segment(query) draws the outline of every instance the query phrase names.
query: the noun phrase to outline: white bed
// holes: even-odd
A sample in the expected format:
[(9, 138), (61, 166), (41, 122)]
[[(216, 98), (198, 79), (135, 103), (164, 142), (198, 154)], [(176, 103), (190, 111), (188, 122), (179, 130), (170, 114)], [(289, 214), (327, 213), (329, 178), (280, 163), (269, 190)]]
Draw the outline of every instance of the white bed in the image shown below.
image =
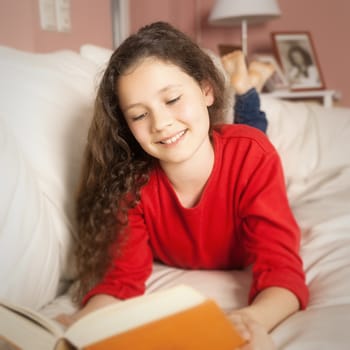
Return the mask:
[[(66, 289), (74, 279), (74, 265), (70, 257), (74, 224), (73, 215), (73, 193), (77, 182), (82, 153), (91, 115), (93, 99), (99, 75), (109, 51), (86, 44), (79, 53), (64, 51), (47, 54), (31, 54), (0, 46), (0, 159), (1, 163), (0, 204), (0, 297), (37, 309), (51, 316), (63, 311), (69, 312), (74, 309)], [(288, 194), (294, 213), (302, 230), (301, 254), (304, 262), (310, 293), (310, 303), (307, 310), (297, 313), (278, 326), (272, 334), (279, 349), (350, 349), (350, 336), (348, 329), (350, 316), (350, 108), (326, 108), (313, 104), (289, 102), (264, 97), (261, 102), (269, 120), (268, 135), (280, 153), (284, 167)], [(228, 310), (245, 305), (250, 281), (250, 272), (188, 271), (170, 268), (157, 264), (148, 283), (148, 292), (182, 283), (190, 284), (218, 302), (223, 309)]]

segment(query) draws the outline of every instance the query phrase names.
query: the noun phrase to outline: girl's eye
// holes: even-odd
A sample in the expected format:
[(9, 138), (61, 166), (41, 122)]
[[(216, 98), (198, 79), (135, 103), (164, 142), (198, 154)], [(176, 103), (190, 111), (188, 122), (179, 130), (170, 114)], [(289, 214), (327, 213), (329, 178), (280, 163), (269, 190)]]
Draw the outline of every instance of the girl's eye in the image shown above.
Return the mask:
[(169, 105), (176, 103), (179, 99), (180, 101), (181, 96), (179, 96), (175, 98), (168, 101), (167, 100), (167, 104), (171, 104)]
[(147, 113), (143, 113), (143, 114), (136, 116), (131, 119), (134, 121), (136, 121), (144, 119), (147, 115)]

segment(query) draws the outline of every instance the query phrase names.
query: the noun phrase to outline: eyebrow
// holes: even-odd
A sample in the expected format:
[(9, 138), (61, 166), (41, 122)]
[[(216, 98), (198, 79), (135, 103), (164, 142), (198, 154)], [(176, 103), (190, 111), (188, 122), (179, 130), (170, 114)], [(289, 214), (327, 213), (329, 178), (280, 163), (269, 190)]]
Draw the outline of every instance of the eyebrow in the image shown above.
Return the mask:
[[(158, 95), (159, 94), (163, 93), (174, 88), (177, 88), (181, 86), (180, 84), (175, 84), (171, 85), (168, 85), (163, 88), (162, 88), (158, 91)], [(142, 105), (142, 103), (134, 103), (129, 105), (123, 110), (126, 111), (132, 108)]]

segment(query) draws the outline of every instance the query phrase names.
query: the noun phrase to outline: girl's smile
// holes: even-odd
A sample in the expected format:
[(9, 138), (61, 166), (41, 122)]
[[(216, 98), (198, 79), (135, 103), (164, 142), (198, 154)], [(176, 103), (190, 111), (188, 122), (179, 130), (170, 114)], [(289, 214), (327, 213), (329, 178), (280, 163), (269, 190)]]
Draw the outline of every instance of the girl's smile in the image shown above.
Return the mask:
[(171, 137), (163, 139), (164, 140), (159, 141), (159, 143), (167, 145), (171, 145), (176, 143), (184, 136), (187, 131), (187, 129), (181, 131), (175, 135)]

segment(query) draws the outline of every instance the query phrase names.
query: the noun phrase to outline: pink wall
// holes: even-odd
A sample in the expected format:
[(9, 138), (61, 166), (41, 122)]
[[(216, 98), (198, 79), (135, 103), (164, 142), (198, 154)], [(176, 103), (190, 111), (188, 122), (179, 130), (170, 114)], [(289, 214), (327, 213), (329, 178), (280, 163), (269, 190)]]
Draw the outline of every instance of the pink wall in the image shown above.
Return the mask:
[[(350, 88), (348, 66), (350, 59), (350, 45), (348, 45), (348, 36), (350, 32), (350, 0), (279, 0), (282, 16), (278, 19), (259, 26), (249, 26), (249, 52), (268, 52), (272, 50), (270, 31), (301, 30), (311, 31), (327, 88), (338, 90), (342, 96), (339, 104), (350, 107)], [(40, 29), (38, 0), (0, 0), (0, 45), (6, 45), (29, 51), (40, 52), (45, 52), (64, 48), (78, 50), (80, 45), (87, 42), (110, 48), (112, 43), (110, 0), (71, 0), (71, 11), (72, 31), (68, 33), (45, 32)], [(142, 25), (157, 20), (169, 21), (193, 37), (204, 47), (216, 50), (218, 43), (227, 44), (240, 44), (240, 27), (225, 28), (208, 26), (207, 19), (211, 8), (215, 0), (129, 0), (130, 6), (130, 30), (134, 31)]]
[(39, 0), (0, 0), (0, 45), (12, 46), (19, 49), (37, 52), (46, 52), (63, 48), (67, 49), (78, 50), (81, 45), (85, 43), (91, 43), (106, 47), (112, 47), (112, 31), (110, 5), (110, 0), (71, 0), (71, 16), (72, 30), (68, 33), (64, 33), (45, 31), (41, 30), (40, 26), (39, 7)]
[[(272, 52), (272, 42), (269, 35), (273, 31), (311, 31), (314, 43), (327, 88), (339, 91), (342, 97), (338, 104), (350, 107), (350, 71), (348, 67), (350, 60), (350, 48), (348, 36), (350, 32), (350, 1), (346, 0), (278, 0), (283, 14), (280, 18), (258, 26), (250, 26), (248, 32), (248, 44), (250, 53), (261, 52)], [(131, 31), (135, 31), (140, 26), (155, 20), (165, 20), (175, 25), (196, 39), (202, 46), (217, 51), (217, 44), (240, 44), (240, 27), (212, 27), (207, 22), (208, 16), (215, 0), (147, 0), (130, 0)]]

